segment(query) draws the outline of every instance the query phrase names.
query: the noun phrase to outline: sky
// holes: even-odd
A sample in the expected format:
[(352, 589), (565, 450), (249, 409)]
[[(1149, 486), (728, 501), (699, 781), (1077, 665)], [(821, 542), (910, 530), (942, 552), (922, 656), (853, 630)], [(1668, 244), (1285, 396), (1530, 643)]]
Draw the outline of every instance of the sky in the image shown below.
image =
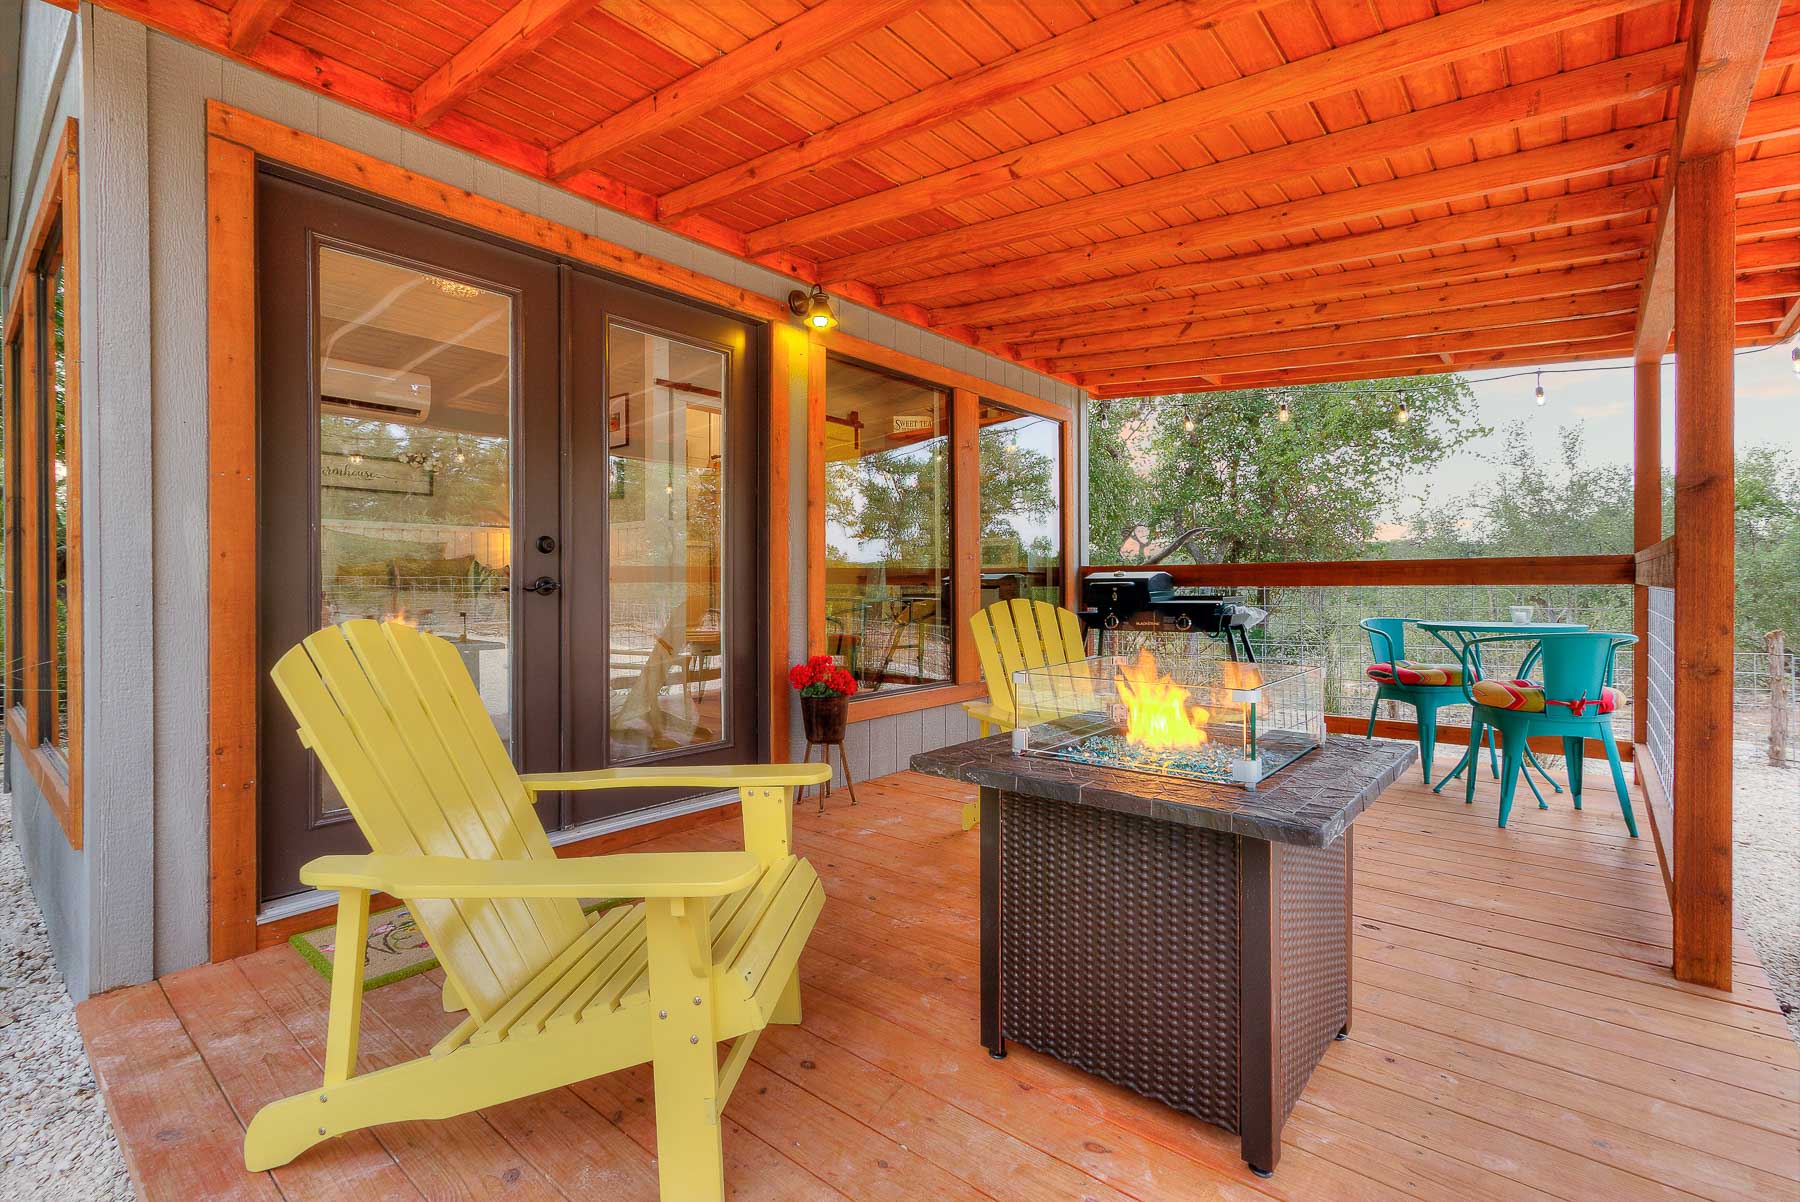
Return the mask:
[[(1495, 431), (1490, 437), (1472, 442), (1440, 465), (1428, 479), (1433, 499), (1439, 503), (1466, 496), (1497, 476), (1495, 461), (1507, 425), (1523, 421), (1546, 459), (1553, 456), (1560, 426), (1582, 425), (1590, 462), (1628, 464), (1632, 462), (1632, 371), (1629, 359), (1596, 364), (1570, 364), (1590, 371), (1544, 370), (1545, 405), (1540, 408), (1533, 401), (1534, 375), (1511, 369), (1466, 373), (1476, 395), (1480, 419)], [(1754, 444), (1776, 444), (1800, 455), (1800, 378), (1795, 375), (1788, 345), (1745, 353), (1736, 358), (1736, 442), (1740, 451)], [(1674, 367), (1672, 358), (1663, 364), (1663, 464), (1673, 466), (1673, 421)]]

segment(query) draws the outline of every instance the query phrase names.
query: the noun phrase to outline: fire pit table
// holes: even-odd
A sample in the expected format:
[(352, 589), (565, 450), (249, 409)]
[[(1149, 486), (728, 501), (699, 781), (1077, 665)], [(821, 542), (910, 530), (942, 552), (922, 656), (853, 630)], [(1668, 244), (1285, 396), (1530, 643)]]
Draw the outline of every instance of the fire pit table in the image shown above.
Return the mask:
[(1259, 1176), (1275, 1171), (1283, 1123), (1330, 1041), (1348, 1031), (1350, 1011), (1349, 915), (1353, 860), (1351, 824), (1418, 756), (1412, 744), (1356, 739), (1329, 741), (1258, 781), (1256, 788), (1016, 752), (1012, 735), (999, 735), (913, 756), (913, 770), (980, 785), (981, 1040), (992, 1056), (1003, 1057), (1010, 1039), (1241, 1135), (1242, 1156)]

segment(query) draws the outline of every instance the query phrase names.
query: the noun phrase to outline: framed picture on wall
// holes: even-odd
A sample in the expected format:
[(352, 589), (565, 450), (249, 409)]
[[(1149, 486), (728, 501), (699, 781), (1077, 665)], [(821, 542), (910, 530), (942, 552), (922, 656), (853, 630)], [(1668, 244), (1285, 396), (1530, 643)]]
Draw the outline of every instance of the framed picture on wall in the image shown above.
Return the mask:
[(609, 398), (608, 406), (608, 447), (614, 449), (629, 446), (629, 393), (621, 393)]

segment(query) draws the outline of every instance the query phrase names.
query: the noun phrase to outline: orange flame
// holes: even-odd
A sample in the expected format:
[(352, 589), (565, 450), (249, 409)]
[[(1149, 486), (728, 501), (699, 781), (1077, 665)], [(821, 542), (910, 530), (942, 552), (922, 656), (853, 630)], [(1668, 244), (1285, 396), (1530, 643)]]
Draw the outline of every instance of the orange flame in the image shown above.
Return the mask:
[(1126, 709), (1126, 738), (1131, 744), (1158, 750), (1172, 750), (1196, 747), (1209, 741), (1204, 726), (1210, 715), (1205, 708), (1187, 706), (1188, 691), (1176, 684), (1173, 678), (1160, 671), (1154, 657), (1147, 649), (1142, 649), (1135, 665), (1123, 669), (1115, 681), (1117, 692)]
[(410, 619), (406, 608), (402, 606), (394, 612), (385, 615), (384, 621), (410, 626), (416, 626), (416, 622)]

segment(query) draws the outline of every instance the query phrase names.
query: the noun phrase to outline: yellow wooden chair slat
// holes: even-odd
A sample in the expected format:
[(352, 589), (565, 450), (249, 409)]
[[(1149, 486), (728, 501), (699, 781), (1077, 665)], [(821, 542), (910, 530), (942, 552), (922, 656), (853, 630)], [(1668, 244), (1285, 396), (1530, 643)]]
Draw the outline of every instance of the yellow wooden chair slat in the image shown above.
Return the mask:
[[(1085, 658), (1085, 641), (1079, 619), (1074, 613), (1039, 600), (1020, 597), (997, 601), (970, 616), (970, 626), (989, 696), (985, 701), (963, 702), (963, 709), (979, 723), (981, 737), (1012, 729), (1018, 718), (1013, 682), (1015, 672), (1077, 662)], [(973, 803), (964, 803), (962, 817), (963, 830), (971, 829), (979, 819), (979, 807)], [(1076, 691), (1083, 687), (1080, 681), (1069, 681), (1067, 687)]]
[[(356, 622), (318, 632), (280, 659), (273, 680), (371, 846), (368, 856), (325, 856), (302, 869), (302, 881), (340, 894), (323, 1087), (269, 1104), (257, 1113), (245, 1135), (245, 1163), (251, 1171), (279, 1167), (326, 1138), (382, 1123), (450, 1117), (648, 1061), (654, 1070), (659, 1173), (664, 1201), (722, 1202), (725, 1193), (720, 1114), (764, 1026), (801, 1021), (798, 961), (825, 899), (816, 872), (791, 852), (793, 791), (827, 777), (825, 765), (761, 765), (518, 775), (453, 645), (395, 623)], [(738, 790), (746, 851), (634, 854), (558, 860), (531, 804), (540, 791), (677, 785)], [(470, 1013), (424, 1057), (372, 1073), (356, 1072), (369, 898), (378, 889), (405, 901), (444, 967), (446, 997)], [(642, 897), (591, 917), (581, 912), (582, 897)]]

